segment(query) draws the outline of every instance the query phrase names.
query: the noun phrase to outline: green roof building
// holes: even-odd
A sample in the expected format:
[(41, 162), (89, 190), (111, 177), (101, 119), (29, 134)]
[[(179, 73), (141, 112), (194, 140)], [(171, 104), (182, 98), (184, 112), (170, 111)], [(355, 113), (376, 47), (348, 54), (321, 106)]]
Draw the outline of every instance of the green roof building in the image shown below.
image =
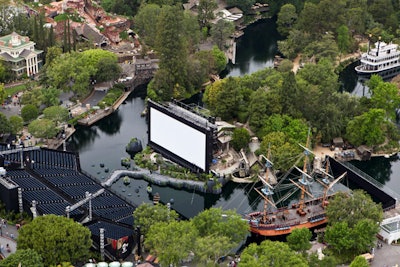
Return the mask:
[(0, 55), (4, 60), (10, 64), (12, 70), (18, 78), (25, 73), (28, 77), (37, 74), (39, 70), (43, 63), (42, 57), (44, 51), (35, 49), (35, 43), (29, 40), (29, 37), (21, 36), (14, 32), (10, 34), (2, 37), (0, 37)]

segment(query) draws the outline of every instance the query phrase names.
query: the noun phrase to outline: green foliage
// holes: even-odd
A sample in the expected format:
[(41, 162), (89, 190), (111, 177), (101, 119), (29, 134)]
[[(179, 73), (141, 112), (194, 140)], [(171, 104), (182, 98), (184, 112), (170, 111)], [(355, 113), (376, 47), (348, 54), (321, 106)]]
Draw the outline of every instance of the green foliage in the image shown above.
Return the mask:
[(197, 8), (198, 10), (198, 19), (200, 26), (201, 27), (205, 27), (209, 26), (211, 19), (212, 21), (215, 17), (214, 12), (217, 8), (218, 6), (216, 1), (214, 0), (200, 0)]
[(69, 113), (68, 109), (65, 108), (61, 106), (52, 106), (43, 110), (44, 118), (47, 119), (48, 119), (56, 123), (60, 123), (64, 122), (68, 119)]
[(38, 109), (35, 105), (31, 104), (26, 104), (28, 105), (23, 106), (21, 110), (21, 117), (23, 118), (24, 122), (29, 122), (37, 118), (39, 113)]
[(229, 238), (225, 236), (221, 236), (211, 235), (212, 236), (199, 237), (196, 239), (195, 248), (194, 250), (197, 261), (204, 263), (207, 266), (213, 266), (221, 256), (226, 255), (236, 246), (231, 242), (230, 242)]
[(287, 36), (294, 25), (296, 21), (298, 16), (297, 15), (295, 6), (291, 4), (286, 4), (281, 7), (279, 14), (278, 12), (277, 21), (277, 28), (280, 34), (284, 36)]
[(228, 6), (232, 7), (235, 6), (239, 8), (244, 12), (246, 13), (250, 8), (256, 1), (254, 0), (227, 0), (226, 2)]
[(231, 143), (233, 147), (236, 151), (240, 151), (242, 149), (247, 149), (248, 145), (250, 141), (250, 135), (247, 129), (243, 128), (235, 128), (233, 132), (232, 139)]
[(40, 99), (42, 103), (48, 107), (51, 106), (55, 106), (59, 104), (60, 100), (59, 98), (60, 94), (60, 90), (57, 89), (52, 87), (43, 87), (41, 90), (41, 92)]
[(400, 97), (397, 86), (395, 84), (388, 82), (384, 82), (381, 76), (376, 75), (372, 75), (368, 83), (369, 88), (371, 93), (370, 101), (373, 108), (382, 109), (386, 111), (386, 117), (392, 120), (392, 121), (396, 119), (396, 109), (400, 104)]
[(97, 66), (97, 71), (95, 75), (95, 79), (96, 78), (98, 82), (111, 81), (113, 81), (117, 79), (120, 75), (122, 71), (122, 69), (118, 64), (118, 62), (116, 58), (108, 57), (103, 57), (98, 61)]
[(166, 266), (178, 264), (182, 260), (188, 257), (190, 251), (193, 251), (197, 234), (196, 230), (190, 221), (172, 221), (168, 222), (158, 222), (152, 225), (145, 239), (145, 245), (150, 247), (151, 252), (157, 254), (161, 265)]
[(280, 242), (274, 242), (269, 240), (265, 240), (259, 245), (253, 243), (243, 250), (241, 256), (240, 267), (285, 267), (289, 266), (304, 267), (308, 267), (307, 261), (300, 255), (291, 250), (287, 244)]
[(0, 113), (0, 133), (4, 134), (5, 133), (10, 133), (12, 129), (11, 127), (12, 127), (6, 116), (2, 113)]
[(99, 105), (104, 102), (105, 106), (112, 106), (116, 101), (123, 93), (123, 92), (121, 89), (115, 88), (115, 85), (113, 88), (109, 89), (105, 97), (100, 101)]
[(307, 228), (295, 228), (287, 237), (287, 242), (290, 248), (295, 251), (304, 253), (312, 247), (310, 240), (311, 240), (312, 235), (311, 231)]
[(11, 129), (11, 133), (16, 134), (23, 130), (23, 120), (20, 116), (14, 115), (13, 115), (8, 118)]
[(89, 250), (92, 243), (89, 229), (71, 219), (65, 217), (53, 215), (38, 216), (30, 223), (26, 225), (19, 230), (18, 243), (18, 249), (34, 249), (43, 259), (44, 266), (54, 265), (61, 262), (76, 262), (79, 260), (85, 260), (89, 255)]
[(40, 138), (51, 138), (55, 136), (57, 134), (58, 130), (55, 126), (54, 122), (48, 119), (38, 119), (34, 120), (28, 125), (28, 129), (31, 134), (35, 137)]
[(39, 88), (30, 88), (26, 91), (24, 91), (24, 93), (22, 96), (20, 101), (22, 105), (33, 105), (38, 108), (42, 103), (42, 100), (47, 100), (43, 97), (42, 93), (43, 91)]
[(362, 256), (358, 256), (354, 258), (354, 259), (351, 263), (349, 267), (369, 267), (370, 265), (366, 259)]
[(242, 220), (241, 216), (232, 210), (224, 210), (224, 211), (220, 208), (211, 208), (201, 212), (196, 216), (191, 219), (192, 222), (201, 237), (210, 236), (214, 235), (219, 237), (224, 236), (228, 238), (230, 242), (238, 245), (242, 241), (248, 233), (248, 225), (246, 221)]
[(31, 249), (27, 248), (29, 249), (19, 249), (14, 253), (10, 255), (6, 258), (4, 260), (0, 261), (0, 267), (11, 267), (22, 266), (39, 267), (43, 267), (45, 266), (42, 260), (42, 258), (35, 250)]
[(159, 5), (151, 4), (147, 4), (141, 7), (139, 11), (135, 17), (135, 29), (138, 33), (144, 40), (147, 45), (154, 48), (157, 34), (157, 29), (154, 24), (157, 21), (161, 11), (161, 7)]
[(147, 203), (143, 203), (134, 211), (133, 215), (135, 219), (135, 227), (140, 225), (141, 233), (146, 236), (151, 226), (158, 222), (167, 222), (176, 220), (178, 218), (178, 214), (173, 210), (168, 211), (168, 207), (161, 204), (154, 205)]
[(223, 51), (227, 50), (227, 45), (226, 41), (230, 35), (232, 35), (235, 29), (234, 26), (233, 22), (224, 20), (225, 19), (219, 19), (211, 28), (210, 34), (213, 41), (218, 47), (219, 49)]
[(214, 58), (215, 67), (214, 68), (215, 73), (218, 74), (223, 70), (225, 69), (227, 61), (226, 57), (224, 52), (220, 50), (217, 46), (213, 46), (211, 52)]
[(354, 117), (354, 119), (348, 122), (346, 133), (347, 138), (349, 142), (357, 146), (364, 144), (368, 146), (375, 146), (381, 144), (385, 141), (385, 131), (386, 125), (390, 123), (385, 119), (385, 110), (381, 109), (377, 109), (373, 108), (375, 109), (371, 109), (359, 116)]
[(327, 215), (329, 219), (329, 224), (326, 230), (325, 237), (325, 241), (330, 244), (330, 249), (336, 256), (344, 261), (348, 261), (352, 259), (356, 256), (367, 251), (370, 247), (374, 245), (375, 237), (379, 230), (379, 224), (383, 218), (383, 212), (381, 206), (373, 202), (370, 196), (361, 190), (355, 190), (351, 196), (344, 193), (340, 193), (336, 194), (327, 207)]

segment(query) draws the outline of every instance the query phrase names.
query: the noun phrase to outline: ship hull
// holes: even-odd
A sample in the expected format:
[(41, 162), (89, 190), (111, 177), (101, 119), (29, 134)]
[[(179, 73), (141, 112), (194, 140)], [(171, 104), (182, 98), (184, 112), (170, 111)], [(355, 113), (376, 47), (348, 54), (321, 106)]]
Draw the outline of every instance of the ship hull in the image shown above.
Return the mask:
[(261, 225), (257, 226), (250, 225), (250, 231), (255, 234), (267, 237), (275, 237), (287, 235), (291, 233), (294, 229), (306, 228), (311, 229), (323, 225), (327, 223), (327, 218), (314, 222), (306, 222), (291, 226), (285, 228), (285, 227), (278, 228), (273, 228), (272, 229), (270, 225), (265, 225), (259, 224)]

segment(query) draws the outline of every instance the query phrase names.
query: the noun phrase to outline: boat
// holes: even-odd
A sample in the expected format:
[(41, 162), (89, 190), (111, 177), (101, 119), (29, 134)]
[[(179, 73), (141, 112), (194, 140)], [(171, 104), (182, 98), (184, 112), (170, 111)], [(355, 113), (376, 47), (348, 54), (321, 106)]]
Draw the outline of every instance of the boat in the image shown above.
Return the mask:
[(374, 48), (370, 48), (370, 42), (368, 45), (368, 51), (362, 54), (360, 60), (360, 65), (356, 66), (355, 69), (358, 74), (379, 74), (382, 72), (389, 73), (392, 71), (398, 72), (400, 68), (400, 52), (398, 49), (398, 44), (391, 43), (387, 44), (379, 39), (375, 44)]
[[(266, 237), (274, 237), (283, 236), (291, 233), (294, 229), (301, 228), (305, 228), (312, 229), (323, 225), (327, 223), (326, 208), (329, 202), (329, 198), (339, 191), (349, 191), (351, 190), (338, 182), (346, 176), (346, 172), (336, 178), (328, 173), (329, 167), (328, 160), (324, 161), (324, 165), (317, 169), (314, 167), (312, 171), (308, 159), (311, 152), (307, 147), (309, 143), (309, 137), (305, 148), (304, 146), (304, 156), (303, 169), (294, 166), (278, 180), (277, 184), (273, 186), (268, 179), (269, 175), (259, 176), (263, 186), (254, 189), (260, 195), (264, 202), (262, 211), (251, 212), (245, 216), (249, 224), (252, 233)], [(268, 159), (268, 167), (266, 171), (270, 170), (273, 163)], [(277, 198), (278, 194), (281, 197)]]
[(160, 200), (160, 196), (158, 192), (154, 194), (153, 199), (153, 203), (154, 205), (158, 204)]
[(148, 185), (146, 190), (148, 194), (151, 194), (152, 192), (152, 187), (149, 185)]

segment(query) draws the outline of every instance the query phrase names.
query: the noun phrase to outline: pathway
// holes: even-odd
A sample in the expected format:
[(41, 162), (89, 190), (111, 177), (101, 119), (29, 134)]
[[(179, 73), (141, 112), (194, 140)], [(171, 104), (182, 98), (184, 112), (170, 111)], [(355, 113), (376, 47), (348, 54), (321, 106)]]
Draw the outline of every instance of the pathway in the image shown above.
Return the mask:
[[(3, 247), (0, 252), (4, 257), (8, 257), (8, 256), (16, 251), (17, 247), (17, 243), (15, 239), (17, 238), (18, 234), (18, 233), (17, 229), (15, 225), (8, 225), (5, 228), (3, 224), (0, 229), (0, 248)], [(10, 253), (5, 249), (7, 244), (9, 244), (10, 249)]]

